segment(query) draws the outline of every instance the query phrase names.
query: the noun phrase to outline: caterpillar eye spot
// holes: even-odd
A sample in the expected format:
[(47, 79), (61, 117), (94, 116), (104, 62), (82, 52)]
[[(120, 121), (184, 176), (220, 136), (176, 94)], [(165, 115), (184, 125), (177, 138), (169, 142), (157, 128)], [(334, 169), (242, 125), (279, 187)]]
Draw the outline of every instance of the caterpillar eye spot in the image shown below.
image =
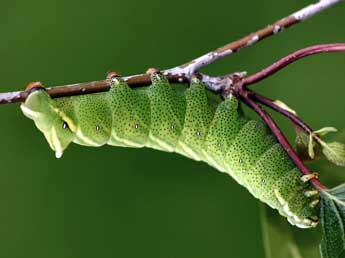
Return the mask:
[(200, 130), (199, 132), (198, 130), (196, 133), (197, 136), (200, 136), (201, 134)]
[(137, 125), (136, 123), (134, 126), (135, 129), (138, 129), (139, 127), (138, 123)]
[(175, 125), (173, 123), (171, 126), (171, 129), (175, 129)]
[(69, 128), (68, 124), (66, 123), (68, 122), (63, 122), (62, 128), (65, 129)]
[(100, 126), (98, 125), (96, 125), (96, 131), (99, 131), (100, 130)]
[(262, 179), (262, 183), (265, 184), (266, 182), (266, 180), (264, 179)]

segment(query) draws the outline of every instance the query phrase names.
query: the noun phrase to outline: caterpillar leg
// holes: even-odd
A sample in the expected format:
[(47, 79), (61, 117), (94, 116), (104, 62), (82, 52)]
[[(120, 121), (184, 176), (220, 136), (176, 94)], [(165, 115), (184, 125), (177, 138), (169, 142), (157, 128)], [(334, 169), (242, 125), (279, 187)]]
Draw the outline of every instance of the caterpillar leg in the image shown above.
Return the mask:
[(151, 76), (156, 74), (160, 74), (160, 70), (156, 68), (149, 68), (146, 72), (146, 74), (152, 75)]
[(310, 204), (311, 209), (312, 208), (315, 208), (320, 202), (320, 200), (318, 199), (313, 200)]
[(304, 174), (301, 178), (302, 182), (306, 183), (307, 182), (314, 178), (318, 178), (318, 173), (314, 172), (313, 173), (305, 175)]
[[(282, 197), (281, 193), (277, 190), (275, 190), (274, 193), (283, 208), (284, 214), (287, 218), (290, 224), (295, 225), (300, 228), (313, 228), (317, 226), (319, 222), (319, 221), (318, 217), (300, 217), (295, 214), (292, 210), (289, 203)], [(310, 206), (310, 207), (314, 208), (319, 203), (318, 199), (312, 201), (313, 205), (315, 205), (314, 207)]]
[(45, 89), (42, 83), (38, 81), (34, 82), (32, 82), (28, 83), (26, 87), (25, 88), (26, 91), (30, 91), (38, 89)]
[(118, 73), (114, 71), (111, 71), (107, 73), (106, 80), (110, 81), (111, 84), (117, 84), (119, 83), (121, 79), (120, 78), (121, 75)]
[(106, 78), (107, 80), (111, 80), (115, 77), (120, 77), (121, 75), (115, 71), (110, 71), (109, 73), (108, 71)]
[[(32, 108), (31, 108), (24, 104), (23, 105), (22, 103), (21, 108), (24, 114), (28, 117), (32, 119), (35, 119), (39, 117), (40, 113)], [(45, 89), (42, 83), (37, 81), (38, 82), (31, 82), (26, 85), (25, 90), (29, 92), (29, 95), (35, 91), (41, 90), (45, 90)]]

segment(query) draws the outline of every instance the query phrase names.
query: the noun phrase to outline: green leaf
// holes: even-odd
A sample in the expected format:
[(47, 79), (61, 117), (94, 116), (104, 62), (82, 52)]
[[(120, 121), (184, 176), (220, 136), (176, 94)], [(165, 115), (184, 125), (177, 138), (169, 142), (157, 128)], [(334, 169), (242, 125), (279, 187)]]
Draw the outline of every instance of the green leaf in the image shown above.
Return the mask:
[(314, 142), (314, 138), (312, 134), (309, 135), (308, 149), (308, 153), (311, 159), (314, 159), (315, 157), (314, 146), (315, 146)]
[(295, 141), (296, 151), (298, 155), (301, 159), (305, 161), (310, 159), (308, 152), (309, 140), (309, 136), (298, 128), (296, 128), (296, 131), (297, 135)]
[(336, 187), (331, 190), (332, 195), (339, 199), (341, 201), (345, 201), (345, 184), (341, 184), (343, 185), (340, 185)]
[(284, 217), (280, 216), (278, 212), (261, 203), (260, 205), (261, 211), (261, 217), (263, 237), (266, 258), (319, 258), (320, 256), (318, 248), (318, 244), (320, 241), (320, 232), (316, 229), (302, 230), (290, 225)]
[(309, 161), (323, 157), (322, 152), (321, 145), (317, 144), (313, 136), (314, 135), (309, 135), (307, 134), (299, 128), (295, 128), (297, 135), (295, 141), (297, 155), (304, 161)]
[(326, 143), (326, 142), (321, 141), (322, 149), (322, 151), (326, 158), (331, 162), (339, 166), (345, 166), (345, 145), (341, 143), (337, 142)]
[(314, 160), (318, 159), (322, 157), (326, 157), (330, 161), (334, 163), (339, 166), (345, 166), (345, 145), (337, 142), (327, 143), (318, 138), (319, 136), (323, 136), (331, 132), (335, 132), (338, 130), (333, 127), (325, 127), (311, 133), (312, 134), (307, 134), (298, 127), (295, 127), (296, 132), (297, 136), (295, 141), (296, 145), (296, 149), (297, 153), (302, 160), (307, 161)]
[(317, 135), (323, 136), (329, 133), (330, 132), (337, 132), (338, 130), (336, 128), (332, 127), (326, 127), (322, 128), (318, 130), (313, 132), (315, 134), (319, 134)]
[(330, 190), (326, 190), (321, 192), (321, 207), (320, 214), (322, 231), (323, 235), (320, 247), (322, 258), (344, 258), (345, 248), (345, 204), (344, 200), (345, 190), (345, 184), (344, 184)]

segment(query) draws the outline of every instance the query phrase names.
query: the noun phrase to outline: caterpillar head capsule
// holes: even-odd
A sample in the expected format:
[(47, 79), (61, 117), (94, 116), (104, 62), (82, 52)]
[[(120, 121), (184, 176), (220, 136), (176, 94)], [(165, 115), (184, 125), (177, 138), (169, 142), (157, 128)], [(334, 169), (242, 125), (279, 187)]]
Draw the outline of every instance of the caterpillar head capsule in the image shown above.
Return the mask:
[(25, 116), (33, 120), (38, 129), (43, 133), (50, 146), (52, 150), (54, 150), (57, 158), (60, 158), (62, 156), (63, 152), (74, 139), (75, 134), (72, 130), (74, 126), (72, 123), (64, 113), (58, 109), (54, 102), (46, 91), (42, 90), (37, 90), (30, 93), (25, 102), (21, 105), (21, 109)]

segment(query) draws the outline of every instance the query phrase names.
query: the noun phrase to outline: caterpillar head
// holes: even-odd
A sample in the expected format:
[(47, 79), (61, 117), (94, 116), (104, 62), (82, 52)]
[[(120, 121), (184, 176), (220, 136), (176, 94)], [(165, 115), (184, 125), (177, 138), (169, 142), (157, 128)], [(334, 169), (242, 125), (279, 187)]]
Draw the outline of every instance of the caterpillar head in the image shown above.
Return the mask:
[(37, 90), (29, 94), (26, 100), (21, 106), (21, 109), (25, 116), (33, 120), (38, 129), (43, 133), (50, 146), (52, 150), (54, 150), (57, 158), (60, 158), (62, 156), (63, 152), (73, 140), (75, 134), (72, 130), (74, 126), (73, 127), (73, 123), (58, 107), (55, 100), (52, 99), (46, 91), (42, 90)]

